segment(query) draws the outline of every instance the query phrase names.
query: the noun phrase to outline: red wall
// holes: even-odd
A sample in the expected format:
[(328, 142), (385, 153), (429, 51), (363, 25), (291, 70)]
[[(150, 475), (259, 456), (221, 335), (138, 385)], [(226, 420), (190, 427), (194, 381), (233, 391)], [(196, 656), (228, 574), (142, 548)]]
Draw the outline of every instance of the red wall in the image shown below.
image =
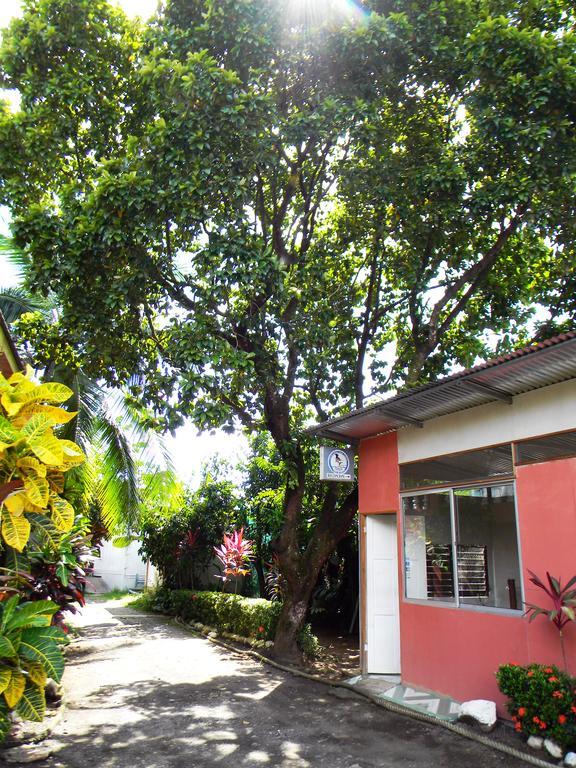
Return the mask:
[(393, 432), (369, 439), (361, 441), (359, 449), (359, 512), (363, 514), (389, 512), (399, 512), (399, 481), (397, 433)]
[[(501, 663), (512, 662), (523, 664), (534, 662), (562, 664), (557, 630), (540, 616), (531, 624), (520, 614), (516, 616), (403, 602), (401, 598), (400, 611), (402, 666), (402, 677), (406, 682), (450, 695), (456, 699), (489, 698), (497, 701), (503, 714), (503, 700), (497, 689), (494, 674)], [(546, 605), (547, 598), (528, 582), (527, 568), (544, 577), (547, 569), (564, 582), (576, 573), (576, 458), (518, 467), (516, 471), (516, 487), (522, 564), (524, 571), (525, 601)], [(360, 464), (360, 510), (365, 513), (398, 509), (398, 471), (389, 464), (393, 451), (391, 435), (361, 443)], [(565, 628), (567, 654), (571, 673), (576, 675), (576, 623)]]

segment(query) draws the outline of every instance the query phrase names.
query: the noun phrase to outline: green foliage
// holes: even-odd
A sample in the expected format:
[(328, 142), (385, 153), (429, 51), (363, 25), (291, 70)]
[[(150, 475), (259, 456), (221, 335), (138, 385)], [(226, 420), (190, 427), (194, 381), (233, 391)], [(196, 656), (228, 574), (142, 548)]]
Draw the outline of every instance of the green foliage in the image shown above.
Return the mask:
[(0, 604), (0, 741), (6, 737), (10, 727), (9, 712), (14, 711), (23, 719), (38, 721), (43, 719), (46, 706), (44, 688), (48, 676), (58, 682), (63, 674), (64, 661), (61, 649), (65, 636), (60, 628), (51, 626), (52, 616), (58, 609), (58, 605), (50, 601), (20, 602), (19, 596), (15, 595)]
[[(232, 633), (242, 637), (260, 640), (274, 640), (277, 623), (283, 604), (259, 598), (251, 598), (218, 592), (162, 589), (152, 596), (148, 596), (139, 604), (143, 607), (151, 607), (181, 618), (187, 622), (196, 621), (222, 632)], [(319, 649), (318, 639), (312, 634), (310, 626), (306, 625), (300, 634), (299, 642), (303, 652), (310, 656), (316, 655)]]
[(238, 524), (240, 504), (234, 484), (220, 474), (221, 468), (214, 464), (205, 467), (199, 488), (184, 494), (181, 508), (176, 510), (152, 508), (145, 516), (141, 528), (141, 546), (140, 553), (158, 568), (164, 584), (170, 587), (192, 587), (202, 576), (214, 558), (214, 547), (220, 544), (224, 535)]
[(507, 707), (515, 724), (516, 731), (529, 735), (543, 736), (551, 739), (566, 749), (576, 748), (576, 680), (556, 667), (536, 664), (525, 666), (507, 664), (501, 666), (497, 673), (497, 680), (500, 691), (508, 698)]

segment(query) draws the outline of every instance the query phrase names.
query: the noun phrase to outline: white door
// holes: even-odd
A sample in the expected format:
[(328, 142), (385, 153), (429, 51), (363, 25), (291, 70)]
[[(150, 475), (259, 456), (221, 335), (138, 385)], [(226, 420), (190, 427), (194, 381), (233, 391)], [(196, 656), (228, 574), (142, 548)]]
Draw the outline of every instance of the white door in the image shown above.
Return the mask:
[(397, 519), (395, 514), (366, 515), (366, 583), (367, 587), (366, 604), (367, 630), (366, 634), (367, 672), (374, 674), (400, 674), (400, 639), (397, 546)]

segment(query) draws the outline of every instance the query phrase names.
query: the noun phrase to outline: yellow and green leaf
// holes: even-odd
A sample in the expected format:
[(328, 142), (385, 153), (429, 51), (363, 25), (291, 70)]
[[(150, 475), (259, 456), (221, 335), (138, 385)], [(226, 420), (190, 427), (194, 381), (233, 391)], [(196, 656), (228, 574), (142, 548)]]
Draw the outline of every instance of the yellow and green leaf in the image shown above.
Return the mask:
[(5, 498), (3, 504), (9, 514), (15, 517), (22, 515), (25, 510), (25, 505), (26, 497), (23, 489), (11, 494)]
[(47, 680), (47, 673), (42, 664), (37, 661), (28, 661), (25, 665), (26, 670), (30, 679), (33, 683), (43, 689)]
[(37, 413), (29, 419), (21, 429), (22, 434), (24, 435), (29, 443), (34, 441), (41, 437), (50, 430), (49, 434), (52, 434), (51, 429), (55, 423), (47, 414)]
[(10, 420), (1, 415), (0, 416), (0, 442), (9, 447), (22, 438), (22, 434), (15, 428)]
[(63, 449), (58, 439), (51, 432), (47, 432), (37, 439), (28, 442), (29, 447), (38, 459), (48, 465), (53, 466), (58, 466), (63, 464), (64, 458)]
[(4, 667), (0, 667), (0, 693), (4, 692), (8, 686), (10, 682), (12, 674), (12, 669), (8, 667), (2, 666)]
[(70, 503), (64, 499), (59, 497), (54, 497), (51, 503), (52, 517), (54, 524), (59, 531), (66, 532), (72, 528), (74, 521), (74, 509)]
[(26, 682), (24, 675), (19, 670), (11, 670), (10, 680), (3, 692), (6, 702), (10, 708), (15, 708), (20, 700), (25, 690)]
[(17, 707), (17, 712), (20, 717), (26, 720), (30, 720), (36, 722), (42, 721), (44, 717), (46, 705), (44, 689), (39, 687), (28, 681), (26, 685)]
[(48, 481), (44, 478), (33, 475), (29, 475), (24, 478), (24, 485), (27, 497), (36, 507), (45, 508), (48, 502), (49, 494), (49, 486)]
[(20, 458), (16, 462), (16, 467), (23, 474), (28, 474), (33, 473), (45, 479), (47, 472), (47, 467), (36, 458), (29, 456)]
[(62, 403), (67, 401), (73, 395), (73, 391), (68, 387), (66, 385), (54, 382), (50, 382), (42, 384), (35, 388), (34, 397), (35, 400), (40, 400), (52, 403)]
[(24, 515), (13, 515), (6, 509), (6, 513), (2, 515), (2, 535), (6, 543), (21, 553), (29, 539), (31, 527), (29, 522)]
[(85, 460), (85, 455), (80, 447), (72, 441), (68, 440), (59, 440), (60, 444), (63, 450), (64, 456), (64, 465), (68, 468), (82, 464)]

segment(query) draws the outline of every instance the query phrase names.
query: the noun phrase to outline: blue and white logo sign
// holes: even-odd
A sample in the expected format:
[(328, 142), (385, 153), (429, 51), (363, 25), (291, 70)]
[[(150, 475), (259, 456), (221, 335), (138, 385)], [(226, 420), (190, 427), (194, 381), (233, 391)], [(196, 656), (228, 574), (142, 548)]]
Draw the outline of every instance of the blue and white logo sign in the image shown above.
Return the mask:
[(354, 482), (354, 454), (352, 450), (322, 446), (320, 449), (320, 479), (325, 480), (349, 482)]

